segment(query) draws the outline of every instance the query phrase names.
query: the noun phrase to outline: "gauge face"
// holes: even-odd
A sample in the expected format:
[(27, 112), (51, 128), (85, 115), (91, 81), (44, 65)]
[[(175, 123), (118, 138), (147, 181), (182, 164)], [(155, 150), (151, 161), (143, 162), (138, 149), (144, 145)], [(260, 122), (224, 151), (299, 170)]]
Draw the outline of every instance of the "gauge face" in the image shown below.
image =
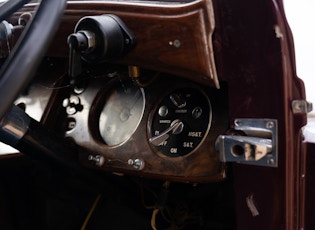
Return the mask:
[(189, 154), (197, 148), (206, 136), (210, 127), (211, 119), (211, 106), (208, 97), (198, 89), (194, 88), (182, 88), (174, 91), (165, 97), (157, 107), (157, 109), (153, 115), (151, 127), (151, 137), (149, 141), (154, 148), (166, 156), (175, 157), (183, 156)]
[(139, 88), (130, 82), (120, 82), (111, 89), (106, 96), (105, 104), (99, 118), (99, 128), (100, 134), (106, 144), (110, 146), (118, 145), (124, 142), (130, 138), (137, 128), (142, 118), (144, 110), (145, 105), (145, 101), (143, 89)]

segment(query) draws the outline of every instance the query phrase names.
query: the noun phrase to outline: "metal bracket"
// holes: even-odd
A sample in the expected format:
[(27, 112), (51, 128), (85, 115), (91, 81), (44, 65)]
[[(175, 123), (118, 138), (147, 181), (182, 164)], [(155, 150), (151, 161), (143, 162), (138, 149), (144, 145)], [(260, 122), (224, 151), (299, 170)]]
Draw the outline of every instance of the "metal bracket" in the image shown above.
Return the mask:
[(278, 167), (277, 146), (277, 120), (271, 119), (236, 119), (234, 122), (234, 130), (242, 133), (245, 135), (219, 135), (217, 142), (216, 147), (220, 152), (220, 160), (223, 162), (237, 162), (239, 163), (255, 165), (271, 167)]
[(312, 111), (313, 110), (313, 106), (312, 103), (308, 102), (304, 100), (293, 100), (292, 103), (292, 109), (294, 114), (301, 113), (307, 114), (308, 113)]

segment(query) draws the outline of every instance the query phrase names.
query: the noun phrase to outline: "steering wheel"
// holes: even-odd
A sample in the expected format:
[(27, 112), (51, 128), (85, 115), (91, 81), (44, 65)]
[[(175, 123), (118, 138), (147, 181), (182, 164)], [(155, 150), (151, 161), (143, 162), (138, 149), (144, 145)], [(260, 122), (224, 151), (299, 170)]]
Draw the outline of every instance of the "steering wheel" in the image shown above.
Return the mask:
[[(27, 120), (23, 116), (28, 116), (24, 113), (17, 112), (16, 107), (11, 108), (15, 99), (29, 82), (32, 78), (35, 72), (47, 50), (60, 21), (66, 6), (66, 0), (42, 0), (31, 22), (26, 27), (18, 42), (15, 46), (9, 57), (2, 68), (0, 74), (0, 98), (1, 102), (0, 109), (0, 125), (5, 122), (2, 121), (13, 117), (14, 122), (13, 126), (21, 128)], [(104, 180), (96, 174), (81, 166), (75, 159), (77, 159), (77, 146), (76, 146), (51, 132), (39, 123), (30, 121), (31, 127), (23, 138), (22, 145), (20, 142), (17, 149), (24, 153), (45, 161), (54, 161), (68, 168), (70, 168), (83, 178), (87, 182), (92, 185), (104, 186)], [(16, 139), (12, 141), (10, 135), (6, 131), (0, 132), (0, 140), (16, 148), (16, 146), (12, 145), (11, 141), (15, 143)], [(0, 13), (0, 20), (4, 17)], [(30, 0), (19, 0), (24, 2)], [(108, 182), (105, 186), (109, 187)], [(16, 0), (10, 1), (15, 3)], [(7, 143), (8, 139), (10, 143)]]
[[(11, 107), (15, 99), (19, 96), (20, 92), (24, 89), (33, 77), (35, 72), (47, 50), (55, 32), (58, 28), (58, 26), (66, 6), (66, 0), (42, 0), (35, 13), (30, 23), (25, 28), (21, 36), (0, 71), (0, 98), (1, 102), (0, 111), (0, 119), (2, 119)], [(8, 5), (16, 5), (17, 0), (11, 0), (0, 7), (8, 8)], [(0, 15), (0, 17), (4, 17), (4, 15)]]

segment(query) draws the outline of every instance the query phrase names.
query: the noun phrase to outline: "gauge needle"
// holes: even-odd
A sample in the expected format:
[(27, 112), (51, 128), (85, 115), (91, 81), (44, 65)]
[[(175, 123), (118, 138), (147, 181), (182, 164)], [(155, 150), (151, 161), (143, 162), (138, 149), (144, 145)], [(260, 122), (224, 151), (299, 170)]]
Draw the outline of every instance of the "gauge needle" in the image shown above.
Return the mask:
[(149, 140), (153, 145), (158, 146), (165, 141), (173, 134), (176, 134), (174, 135), (181, 133), (184, 127), (184, 125), (182, 121), (178, 120), (174, 120), (171, 124), (171, 126), (160, 134), (156, 136), (150, 138)]

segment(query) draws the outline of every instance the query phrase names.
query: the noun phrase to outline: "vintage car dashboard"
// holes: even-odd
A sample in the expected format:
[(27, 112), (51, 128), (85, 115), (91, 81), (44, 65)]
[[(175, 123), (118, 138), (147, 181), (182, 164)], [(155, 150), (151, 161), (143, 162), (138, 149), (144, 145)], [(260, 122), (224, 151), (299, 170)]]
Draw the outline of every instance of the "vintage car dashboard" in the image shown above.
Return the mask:
[[(285, 25), (278, 14), (274, 14), (277, 10), (276, 3), (240, 4), (223, 1), (196, 0), (187, 2), (101, 1), (69, 1), (59, 28), (53, 37), (46, 56), (36, 74), (37, 78), (54, 83), (46, 86), (40, 94), (51, 95), (43, 108), (41, 123), (58, 133), (78, 146), (78, 158), (83, 166), (107, 172), (126, 173), (185, 182), (206, 182), (220, 180), (226, 176), (226, 164), (220, 161), (219, 152), (215, 147), (218, 136), (226, 133), (233, 126), (236, 118), (256, 118), (278, 125), (273, 127), (277, 131), (278, 126), (283, 128), (284, 124), (276, 123), (282, 120), (283, 114), (278, 108), (283, 104), (283, 97), (273, 98), (271, 91), (285, 95), (282, 76), (286, 64), (292, 61), (288, 46), (290, 41), (283, 40)], [(32, 17), (37, 4), (30, 4), (25, 6), (7, 20), (14, 29), (12, 35), (1, 42), (1, 57), (7, 57), (24, 27)], [(272, 139), (268, 129), (267, 148), (271, 154), (270, 167), (278, 167), (277, 146), (286, 140)], [(230, 148), (231, 156), (236, 158), (245, 154), (243, 148), (240, 152)], [(247, 14), (241, 18), (242, 12), (257, 7), (257, 14)], [(299, 86), (293, 86), (291, 82), (286, 82), (286, 87), (293, 89)], [(291, 74), (295, 70), (285, 68), (285, 74)], [(271, 142), (278, 145), (270, 147)], [(26, 110), (32, 110), (23, 105)]]
[[(224, 214), (227, 209), (236, 213), (237, 229), (303, 229), (303, 213), (308, 204), (304, 196), (308, 182), (306, 166), (312, 169), (311, 161), (307, 160), (301, 129), (306, 123), (310, 105), (306, 102), (303, 82), (296, 75), (294, 48), (292, 35), (286, 19), (282, 0), (259, 1), (245, 0), (196, 0), (192, 1), (69, 1), (49, 45), (32, 81), (16, 101), (17, 105), (39, 121), (30, 123), (36, 127), (34, 137), (30, 134), (32, 130), (20, 139), (28, 148), (30, 156), (34, 151), (39, 159), (45, 153), (50, 156), (49, 163), (61, 158), (73, 171), (99, 179), (104, 184), (104, 175), (127, 175), (134, 175), (138, 178), (154, 178), (166, 181), (185, 182), (201, 185), (220, 186), (228, 182), (229, 187), (225, 187), (235, 202), (235, 210), (215, 201), (227, 199), (220, 191), (214, 196), (215, 202), (207, 200), (209, 206), (215, 203), (213, 214), (223, 216), (216, 208), (218, 203)], [(27, 27), (36, 10), (37, 4), (29, 4), (14, 12), (0, 27), (0, 53), (1, 63), (13, 53), (17, 40)], [(30, 52), (42, 38), (38, 36), (33, 44), (25, 48)], [(205, 190), (208, 197), (215, 193)]]
[[(30, 114), (35, 113), (38, 120), (78, 146), (78, 159), (86, 167), (108, 172), (133, 174), (142, 176), (186, 182), (205, 182), (222, 180), (226, 176), (225, 164), (220, 162), (219, 153), (215, 148), (217, 137), (228, 129), (228, 112), (227, 85), (223, 82), (219, 83), (215, 66), (212, 43), (212, 36), (214, 29), (214, 19), (212, 3), (208, 1), (180, 2), (116, 2), (92, 1), (87, 4), (83, 2), (69, 1), (61, 26), (54, 38), (47, 55), (36, 74), (36, 79), (27, 91), (15, 103)], [(13, 15), (9, 21), (15, 30), (13, 36), (2, 43), (2, 56), (6, 57), (25, 26), (32, 17), (36, 5), (29, 4)], [(82, 36), (87, 38), (85, 51), (82, 47)], [(40, 119), (37, 114), (42, 114)]]

